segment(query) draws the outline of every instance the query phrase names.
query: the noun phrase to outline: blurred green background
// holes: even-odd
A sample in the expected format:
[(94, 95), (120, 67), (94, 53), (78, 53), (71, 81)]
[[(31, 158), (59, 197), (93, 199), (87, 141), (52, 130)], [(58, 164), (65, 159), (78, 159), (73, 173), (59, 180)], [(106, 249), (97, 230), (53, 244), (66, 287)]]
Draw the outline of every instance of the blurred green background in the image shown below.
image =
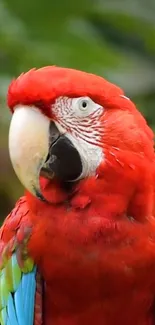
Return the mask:
[(18, 0), (0, 0), (0, 219), (2, 220), (12, 208), (17, 198), (23, 193), (23, 189), (16, 177), (11, 166), (8, 153), (8, 130), (11, 115), (5, 104), (7, 88), (12, 78), (33, 67), (39, 67), (53, 64), (81, 69), (101, 75), (113, 82), (118, 84), (125, 90), (127, 95), (134, 100), (138, 107), (143, 113), (151, 127), (155, 129), (155, 0), (80, 0), (76, 1), (72, 0), (43, 0), (45, 1), (31, 0), (24, 1)]

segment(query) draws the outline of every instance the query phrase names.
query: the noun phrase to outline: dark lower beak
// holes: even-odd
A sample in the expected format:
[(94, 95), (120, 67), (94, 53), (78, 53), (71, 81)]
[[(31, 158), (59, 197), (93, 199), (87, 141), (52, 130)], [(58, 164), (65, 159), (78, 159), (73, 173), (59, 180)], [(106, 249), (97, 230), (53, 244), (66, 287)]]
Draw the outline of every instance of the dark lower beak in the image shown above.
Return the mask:
[(48, 156), (44, 165), (41, 171), (41, 174), (45, 177), (53, 179), (53, 175), (59, 180), (63, 182), (69, 182), (78, 179), (82, 172), (82, 166), (81, 159), (79, 153), (75, 147), (72, 143), (67, 137), (67, 134), (63, 135), (60, 133), (54, 122), (50, 122), (49, 135), (49, 149)]

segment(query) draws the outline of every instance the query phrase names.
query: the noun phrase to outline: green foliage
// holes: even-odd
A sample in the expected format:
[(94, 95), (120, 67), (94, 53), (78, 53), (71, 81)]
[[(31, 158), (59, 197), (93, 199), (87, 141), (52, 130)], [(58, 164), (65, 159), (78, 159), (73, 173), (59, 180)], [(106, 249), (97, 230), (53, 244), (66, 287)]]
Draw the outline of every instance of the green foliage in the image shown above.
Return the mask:
[(0, 3), (0, 153), (1, 157), (0, 168), (0, 201), (5, 203), (0, 208), (0, 217), (4, 216), (12, 206), (22, 190), (20, 185), (14, 174), (9, 160), (7, 144), (7, 137), (10, 117), (9, 110), (6, 109), (5, 100), (8, 84), (13, 77), (33, 67), (39, 67), (53, 64), (81, 69), (99, 74), (122, 87), (126, 92), (126, 94), (132, 98), (143, 113), (151, 127), (155, 128), (155, 115), (154, 110), (155, 98), (155, 1), (153, 0), (80, 0), (76, 1), (68, 0), (46, 0), (42, 1), (34, 0), (27, 0), (25, 3), (20, 0), (1, 0)]

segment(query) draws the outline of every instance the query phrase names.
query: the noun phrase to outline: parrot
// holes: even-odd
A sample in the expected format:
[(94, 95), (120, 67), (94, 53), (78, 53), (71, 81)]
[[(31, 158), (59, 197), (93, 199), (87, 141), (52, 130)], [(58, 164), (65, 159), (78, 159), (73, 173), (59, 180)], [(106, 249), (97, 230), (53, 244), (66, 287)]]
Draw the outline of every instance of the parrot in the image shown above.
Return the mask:
[(13, 209), (3, 222), (0, 231), (0, 325), (148, 325), (155, 325), (155, 170), (154, 135), (146, 120), (131, 99), (126, 96), (124, 90), (100, 76), (90, 73), (70, 68), (55, 66), (47, 66), (39, 68), (35, 68), (21, 74), (9, 84), (7, 95), (7, 105), (11, 113), (11, 119), (8, 135), (8, 147), (11, 163), (18, 178), (25, 188), (25, 193), (16, 203)]

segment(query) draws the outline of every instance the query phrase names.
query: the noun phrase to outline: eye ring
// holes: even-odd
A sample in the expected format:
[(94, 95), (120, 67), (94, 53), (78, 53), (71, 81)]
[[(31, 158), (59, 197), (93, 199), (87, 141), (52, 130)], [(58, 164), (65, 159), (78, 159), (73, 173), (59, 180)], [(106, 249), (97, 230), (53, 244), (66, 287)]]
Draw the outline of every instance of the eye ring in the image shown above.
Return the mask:
[(87, 99), (82, 99), (79, 104), (79, 107), (81, 111), (86, 111), (88, 107), (88, 103), (89, 104)]

